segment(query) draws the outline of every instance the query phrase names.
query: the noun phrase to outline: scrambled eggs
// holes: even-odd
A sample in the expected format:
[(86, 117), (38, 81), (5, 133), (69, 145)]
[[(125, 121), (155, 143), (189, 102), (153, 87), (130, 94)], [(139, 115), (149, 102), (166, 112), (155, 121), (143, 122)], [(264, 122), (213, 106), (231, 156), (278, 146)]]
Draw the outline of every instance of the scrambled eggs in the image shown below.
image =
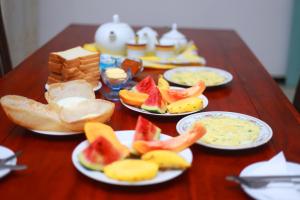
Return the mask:
[(260, 130), (259, 126), (249, 121), (228, 117), (223, 116), (221, 117), (208, 117), (198, 120), (204, 125), (208, 132), (201, 138), (201, 141), (208, 144), (228, 146), (236, 146), (249, 144), (256, 140), (259, 134)]
[(215, 72), (207, 71), (188, 71), (184, 72), (177, 72), (173, 74), (172, 73), (171, 80), (176, 83), (185, 85), (192, 86), (199, 82), (200, 81), (204, 81), (206, 85), (207, 86), (211, 86), (220, 84), (224, 82), (225, 81), (225, 77), (222, 76)]

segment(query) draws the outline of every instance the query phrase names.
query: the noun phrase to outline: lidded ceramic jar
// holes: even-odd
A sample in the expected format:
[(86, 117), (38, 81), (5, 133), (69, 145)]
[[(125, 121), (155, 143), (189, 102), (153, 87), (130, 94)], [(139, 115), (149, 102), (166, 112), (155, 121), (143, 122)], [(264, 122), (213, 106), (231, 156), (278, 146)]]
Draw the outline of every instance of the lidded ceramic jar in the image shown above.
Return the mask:
[(157, 38), (158, 34), (156, 31), (149, 27), (143, 27), (143, 28), (137, 31), (137, 34), (139, 42), (148, 44), (147, 45), (147, 49), (146, 50), (148, 53), (156, 51), (155, 50), (155, 46), (158, 42)]
[(100, 26), (97, 30), (95, 34), (95, 42), (101, 53), (103, 53), (115, 55), (125, 55), (126, 53), (126, 43), (131, 40), (135, 39), (135, 34), (133, 30), (128, 24), (120, 22), (119, 16), (114, 14), (113, 18), (113, 22), (106, 23)]
[(164, 34), (163, 35), (160, 40), (160, 44), (164, 45), (165, 44), (174, 44), (176, 49), (176, 52), (179, 52), (185, 48), (187, 44), (187, 40), (185, 36), (180, 32), (177, 29), (177, 25), (175, 22), (172, 26), (172, 29), (168, 32)]

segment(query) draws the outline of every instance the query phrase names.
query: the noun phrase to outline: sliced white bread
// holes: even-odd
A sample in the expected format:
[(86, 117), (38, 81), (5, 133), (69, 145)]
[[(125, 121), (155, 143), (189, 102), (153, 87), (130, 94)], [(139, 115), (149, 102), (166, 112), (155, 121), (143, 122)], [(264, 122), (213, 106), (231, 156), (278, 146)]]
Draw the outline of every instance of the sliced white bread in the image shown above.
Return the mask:
[(86, 50), (79, 46), (66, 50), (67, 51), (56, 52), (50, 53), (51, 57), (55, 58), (55, 56), (60, 57), (57, 59), (61, 59), (65, 61), (70, 61), (78, 59), (85, 60), (98, 58), (99, 57), (99, 53), (97, 52), (93, 52)]

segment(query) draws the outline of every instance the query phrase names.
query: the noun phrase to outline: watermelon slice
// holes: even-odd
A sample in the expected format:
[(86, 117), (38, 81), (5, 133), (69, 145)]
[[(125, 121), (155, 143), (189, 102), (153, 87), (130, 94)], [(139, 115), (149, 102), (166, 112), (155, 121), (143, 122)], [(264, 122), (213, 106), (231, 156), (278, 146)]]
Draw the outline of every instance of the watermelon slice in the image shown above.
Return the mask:
[(111, 140), (103, 136), (99, 136), (99, 137), (78, 155), (78, 159), (81, 164), (88, 169), (100, 171), (103, 170), (103, 167), (115, 161), (116, 161), (120, 160), (124, 158), (129, 154), (121, 149), (116, 147)]
[(135, 129), (134, 141), (140, 140), (147, 141), (152, 141), (159, 140), (161, 131), (162, 130), (151, 122), (141, 116), (139, 116), (137, 122)]
[(141, 108), (147, 111), (157, 113), (163, 114), (161, 113), (166, 113), (167, 107), (163, 99), (162, 98), (161, 94), (158, 88), (156, 86), (150, 91), (149, 96), (146, 101), (142, 104)]
[(148, 76), (145, 78), (136, 85), (133, 89), (133, 90), (137, 90), (135, 91), (142, 93), (150, 94), (151, 91), (155, 88), (156, 88), (156, 86), (155, 82), (151, 76)]

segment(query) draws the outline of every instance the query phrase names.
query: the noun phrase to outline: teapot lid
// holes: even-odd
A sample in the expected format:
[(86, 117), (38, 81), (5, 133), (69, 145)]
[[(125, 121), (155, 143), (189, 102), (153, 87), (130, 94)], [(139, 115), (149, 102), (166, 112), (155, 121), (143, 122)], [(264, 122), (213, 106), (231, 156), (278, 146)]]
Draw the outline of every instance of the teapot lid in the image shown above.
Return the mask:
[(175, 23), (172, 24), (172, 29), (168, 32), (163, 35), (162, 37), (164, 38), (177, 39), (181, 39), (185, 38), (185, 35), (184, 35), (180, 32), (177, 30), (177, 24)]
[(147, 34), (153, 36), (157, 36), (158, 34), (156, 31), (151, 28), (146, 26), (147, 27), (144, 27), (141, 29), (137, 31), (137, 35), (140, 36), (145, 35), (143, 34)]

